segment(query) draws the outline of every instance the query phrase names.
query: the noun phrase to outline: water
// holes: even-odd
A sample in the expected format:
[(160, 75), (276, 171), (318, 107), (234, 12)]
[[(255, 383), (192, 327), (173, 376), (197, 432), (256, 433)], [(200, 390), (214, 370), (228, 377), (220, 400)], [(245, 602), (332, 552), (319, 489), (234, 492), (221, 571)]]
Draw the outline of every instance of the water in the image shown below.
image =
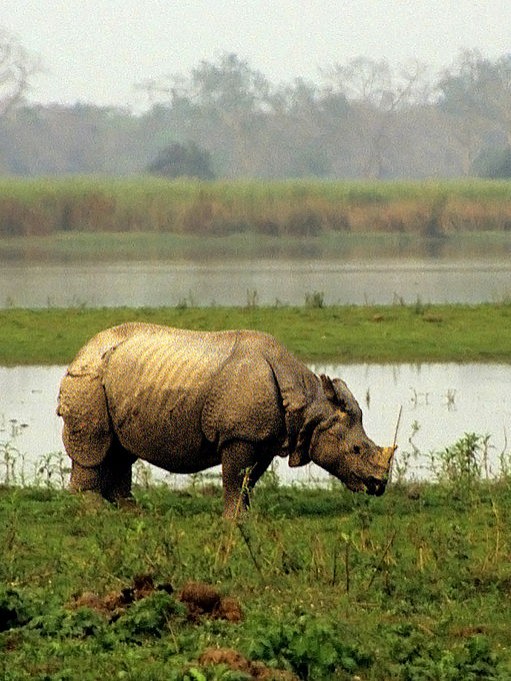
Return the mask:
[(293, 260), (289, 259), (205, 262), (122, 262), (114, 264), (58, 264), (2, 263), (0, 270), (0, 308), (12, 306), (34, 308), (53, 306), (107, 306), (155, 307), (185, 304), (203, 306), (218, 305), (277, 304), (303, 305), (307, 294), (322, 292), (325, 304), (389, 304), (395, 302), (415, 303), (419, 298), (423, 303), (476, 303), (501, 301), (511, 296), (511, 259), (499, 257), (455, 260), (420, 259), (334, 260)]
[[(398, 458), (417, 447), (423, 454), (408, 471), (408, 477), (422, 478), (428, 475), (428, 453), (446, 448), (468, 431), (491, 436), (490, 459), (495, 472), (498, 467), (500, 453), (507, 450), (507, 430), (511, 421), (511, 365), (479, 364), (371, 365), (357, 364), (344, 366), (312, 366), (313, 370), (344, 378), (362, 406), (366, 431), (379, 444), (392, 444), (400, 405), (403, 409), (398, 439)], [(61, 422), (55, 413), (59, 381), (66, 370), (63, 366), (0, 368), (0, 453), (4, 443), (11, 443), (21, 454), (27, 479), (33, 477), (36, 465), (42, 455), (63, 450), (61, 439)], [(278, 472), (285, 481), (324, 478), (321, 469), (313, 465), (300, 469), (291, 469), (281, 460)], [(163, 477), (154, 467), (155, 477)], [(4, 471), (0, 455), (0, 474)]]

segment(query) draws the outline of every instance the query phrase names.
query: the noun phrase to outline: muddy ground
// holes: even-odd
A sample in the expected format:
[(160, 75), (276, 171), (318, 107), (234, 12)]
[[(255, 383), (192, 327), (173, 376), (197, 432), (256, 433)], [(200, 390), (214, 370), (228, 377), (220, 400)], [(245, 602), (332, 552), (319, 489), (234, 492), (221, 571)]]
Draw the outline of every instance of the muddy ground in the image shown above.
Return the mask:
[[(109, 621), (114, 622), (127, 612), (134, 603), (150, 596), (159, 591), (163, 591), (169, 594), (176, 594), (173, 586), (169, 583), (155, 584), (151, 575), (145, 574), (136, 576), (131, 584), (117, 591), (113, 591), (102, 596), (92, 592), (85, 592), (76, 596), (68, 605), (73, 609), (87, 607), (107, 617)], [(207, 618), (225, 620), (234, 624), (240, 622), (243, 618), (242, 606), (236, 598), (221, 594), (214, 586), (201, 581), (190, 581), (185, 583), (177, 594), (177, 599), (186, 606), (188, 620), (198, 625)], [(288, 671), (272, 669), (260, 662), (249, 660), (238, 651), (228, 648), (207, 648), (197, 660), (199, 666), (223, 665), (235, 671), (244, 672), (250, 679), (268, 681), (293, 681), (298, 678)]]

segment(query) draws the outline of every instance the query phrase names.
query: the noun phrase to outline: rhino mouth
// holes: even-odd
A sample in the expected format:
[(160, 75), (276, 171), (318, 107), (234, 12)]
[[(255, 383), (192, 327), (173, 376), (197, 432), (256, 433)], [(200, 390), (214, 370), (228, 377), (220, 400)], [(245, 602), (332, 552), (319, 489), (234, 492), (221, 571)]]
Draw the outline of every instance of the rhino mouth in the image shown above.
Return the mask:
[(345, 485), (353, 492), (365, 492), (370, 495), (375, 496), (380, 496), (384, 494), (387, 483), (387, 479), (369, 478), (363, 478), (356, 476), (352, 476), (349, 480), (345, 480)]
[(387, 480), (383, 480), (375, 478), (371, 478), (364, 481), (365, 490), (367, 494), (375, 496), (380, 496), (384, 494), (386, 488)]

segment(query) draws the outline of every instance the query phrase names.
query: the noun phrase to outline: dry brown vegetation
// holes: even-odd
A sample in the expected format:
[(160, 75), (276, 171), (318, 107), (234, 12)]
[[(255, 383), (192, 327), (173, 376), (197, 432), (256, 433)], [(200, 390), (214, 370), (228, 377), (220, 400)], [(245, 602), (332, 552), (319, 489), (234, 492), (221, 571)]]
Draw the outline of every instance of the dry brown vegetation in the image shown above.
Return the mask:
[(505, 182), (422, 183), (258, 182), (205, 183), (142, 178), (138, 180), (100, 180), (89, 178), (70, 178), (56, 181), (30, 180), (4, 180), (0, 185), (0, 237), (39, 236), (62, 232), (152, 232), (197, 235), (225, 235), (247, 231), (274, 236), (307, 237), (326, 232), (354, 232), (406, 233), (427, 236), (447, 235), (463, 231), (507, 231), (511, 229), (511, 187)]

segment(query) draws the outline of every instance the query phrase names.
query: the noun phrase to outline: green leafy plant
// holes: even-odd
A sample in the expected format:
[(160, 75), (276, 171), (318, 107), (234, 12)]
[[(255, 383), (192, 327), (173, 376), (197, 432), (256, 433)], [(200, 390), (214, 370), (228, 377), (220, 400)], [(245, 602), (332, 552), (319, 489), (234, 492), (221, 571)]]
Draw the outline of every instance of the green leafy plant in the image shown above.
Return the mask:
[(393, 662), (399, 664), (399, 670), (396, 677), (405, 681), (424, 681), (424, 679), (433, 679), (441, 681), (477, 681), (481, 680), (494, 681), (506, 678), (500, 672), (500, 665), (497, 655), (493, 653), (486, 637), (478, 635), (472, 637), (453, 649), (445, 649), (439, 643), (423, 632), (418, 631), (411, 625), (400, 625), (389, 632), (389, 638), (392, 642), (390, 651)]
[(448, 485), (460, 498), (465, 498), (471, 491), (476, 483), (480, 481), (484, 473), (489, 474), (488, 461), (488, 450), (490, 437), (472, 433), (466, 433), (452, 445), (437, 453), (430, 456), (432, 470), (440, 482)]
[(305, 295), (305, 308), (311, 308), (320, 309), (325, 307), (325, 297), (323, 292), (319, 291), (314, 291), (311, 293), (307, 292)]
[(26, 624), (31, 619), (33, 612), (33, 605), (27, 597), (23, 595), (18, 589), (11, 588), (0, 587), (0, 631), (22, 626)]
[(265, 622), (255, 634), (249, 649), (249, 655), (253, 658), (263, 660), (274, 666), (292, 669), (302, 679), (326, 679), (338, 669), (353, 674), (358, 670), (370, 667), (374, 662), (372, 654), (350, 641), (354, 637), (346, 634), (341, 627), (304, 613), (297, 617), (293, 623), (286, 621), (277, 622), (273, 621)]
[(144, 637), (151, 636), (161, 637), (167, 630), (171, 617), (175, 615), (183, 616), (185, 612), (184, 606), (163, 590), (134, 603), (118, 620), (115, 624), (115, 633), (124, 641), (137, 641)]

